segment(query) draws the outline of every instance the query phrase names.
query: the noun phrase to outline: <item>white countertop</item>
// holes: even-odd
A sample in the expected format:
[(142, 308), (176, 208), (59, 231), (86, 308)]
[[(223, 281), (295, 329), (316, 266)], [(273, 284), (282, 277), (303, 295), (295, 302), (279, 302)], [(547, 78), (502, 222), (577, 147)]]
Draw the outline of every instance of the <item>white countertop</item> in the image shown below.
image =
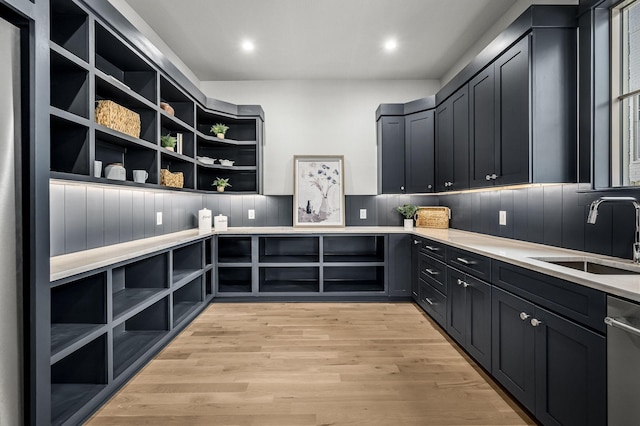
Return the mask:
[(538, 244), (451, 229), (438, 229), (418, 228), (408, 231), (401, 227), (374, 227), (323, 228), (263, 227), (232, 227), (228, 231), (201, 235), (195, 229), (58, 256), (51, 258), (50, 280), (54, 281), (169, 248), (176, 245), (193, 241), (213, 235), (304, 234), (371, 234), (408, 233), (437, 241), (495, 259), (612, 294), (640, 301), (640, 275), (601, 275), (584, 272), (542, 261), (534, 258), (589, 258), (605, 264), (611, 262), (640, 270), (632, 261)]

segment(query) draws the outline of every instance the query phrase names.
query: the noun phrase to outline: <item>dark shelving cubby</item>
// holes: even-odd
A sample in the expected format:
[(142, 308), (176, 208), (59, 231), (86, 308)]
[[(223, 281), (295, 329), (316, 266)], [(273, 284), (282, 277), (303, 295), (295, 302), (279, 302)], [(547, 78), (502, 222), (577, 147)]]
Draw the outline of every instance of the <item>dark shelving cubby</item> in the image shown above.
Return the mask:
[(213, 238), (209, 238), (204, 241), (205, 252), (205, 256), (204, 263), (205, 261), (205, 266), (208, 266), (213, 264), (213, 246), (214, 242)]
[(205, 277), (205, 293), (207, 296), (212, 295), (214, 291), (213, 274), (213, 270), (210, 270), (206, 272)]
[(114, 320), (121, 317), (137, 307), (143, 304), (168, 287), (168, 267), (167, 254), (161, 254), (113, 269), (112, 275), (113, 299), (113, 316)]
[(190, 126), (194, 126), (194, 113), (195, 115), (194, 102), (187, 95), (170, 82), (164, 77), (164, 76), (160, 76), (160, 100), (170, 105), (174, 110), (174, 116), (185, 123)]
[(218, 267), (218, 277), (217, 281), (218, 287), (218, 293), (252, 293), (252, 267)]
[(95, 159), (103, 162), (102, 176), (104, 177), (106, 166), (113, 163), (122, 163), (126, 170), (126, 179), (133, 182), (133, 170), (145, 170), (149, 175), (146, 183), (151, 183), (155, 184), (159, 183), (159, 179), (156, 162), (157, 151), (150, 147), (146, 147), (133, 141), (119, 137), (107, 131), (96, 130), (95, 135)]
[(50, 134), (51, 140), (50, 163), (51, 171), (84, 175), (89, 175), (89, 131), (88, 127), (72, 122), (63, 119), (55, 116), (50, 116)]
[(197, 129), (203, 134), (214, 137), (217, 136), (210, 132), (212, 126), (219, 123), (227, 125), (229, 128), (224, 138), (234, 141), (257, 141), (257, 122), (255, 118), (234, 118), (197, 108)]
[(85, 118), (89, 118), (89, 71), (75, 64), (69, 60), (55, 52), (51, 50), (50, 59), (50, 87), (51, 105), (60, 109)]
[(89, 62), (89, 19), (87, 13), (83, 10), (71, 0), (50, 0), (50, 40), (57, 44), (86, 62)]
[(161, 136), (169, 135), (177, 138), (180, 133), (182, 136), (182, 151), (180, 152), (177, 143), (174, 148), (176, 153), (180, 153), (190, 158), (194, 158), (195, 154), (194, 133), (191, 131), (179, 125), (164, 115), (161, 115)]
[(103, 26), (96, 23), (95, 28), (95, 54), (96, 68), (105, 73), (115, 78), (130, 88), (133, 92), (137, 93), (154, 104), (157, 104), (157, 95), (156, 72), (151, 65), (139, 56), (130, 48)]
[(333, 266), (323, 268), (324, 276), (324, 292), (384, 292), (384, 266)]
[(352, 235), (348, 236), (323, 236), (323, 258), (325, 262), (384, 262), (384, 236), (365, 236)]
[(79, 341), (99, 329), (107, 322), (106, 281), (106, 272), (97, 274), (60, 285), (53, 286), (51, 290), (51, 354), (54, 355), (74, 343)]
[(234, 161), (234, 166), (256, 166), (257, 162), (257, 148), (256, 144), (238, 145), (215, 142), (199, 137), (198, 140), (198, 144), (197, 155), (200, 156), (213, 158), (218, 160), (223, 159)]
[(168, 316), (168, 297), (165, 297), (142, 311), (126, 321), (113, 328), (113, 377), (116, 378), (122, 374), (131, 364), (140, 358), (156, 343), (167, 334), (169, 329)]
[(200, 276), (177, 290), (173, 294), (173, 326), (175, 327), (179, 324), (203, 302), (204, 296), (202, 281), (202, 277)]
[(313, 292), (319, 292), (319, 267), (261, 267), (259, 271), (259, 290), (261, 293), (270, 292), (290, 292), (295, 293), (302, 292), (306, 293)]
[(252, 237), (248, 236), (244, 237), (226, 237), (220, 236), (218, 239), (218, 248), (217, 252), (218, 256), (218, 263), (251, 263), (252, 246), (251, 245)]
[(182, 172), (184, 181), (184, 188), (194, 189), (195, 170), (195, 166), (193, 162), (187, 161), (171, 154), (163, 152), (161, 155), (161, 168), (166, 169), (173, 173)]
[(215, 191), (216, 189), (211, 183), (217, 178), (228, 178), (229, 182), (232, 186), (224, 190), (230, 192), (243, 192), (254, 193), (258, 191), (257, 182), (257, 170), (238, 170), (219, 168), (209, 168), (198, 164), (198, 171), (197, 175), (198, 183), (196, 190)]
[(202, 242), (198, 240), (198, 242), (173, 250), (173, 277), (172, 282), (175, 284), (189, 275), (202, 269), (203, 265), (203, 259)]
[(138, 138), (157, 145), (159, 139), (156, 126), (158, 113), (151, 107), (133, 96), (101, 78), (97, 77), (95, 79), (96, 101), (101, 100), (110, 100), (136, 113), (140, 116), (140, 134)]
[(319, 262), (319, 238), (315, 236), (295, 237), (275, 236), (259, 237), (259, 261), (262, 263), (288, 263), (315, 262)]
[(51, 424), (58, 425), (63, 423), (77, 412), (106, 387), (108, 378), (107, 369), (107, 335), (104, 334), (57, 362), (51, 366)]

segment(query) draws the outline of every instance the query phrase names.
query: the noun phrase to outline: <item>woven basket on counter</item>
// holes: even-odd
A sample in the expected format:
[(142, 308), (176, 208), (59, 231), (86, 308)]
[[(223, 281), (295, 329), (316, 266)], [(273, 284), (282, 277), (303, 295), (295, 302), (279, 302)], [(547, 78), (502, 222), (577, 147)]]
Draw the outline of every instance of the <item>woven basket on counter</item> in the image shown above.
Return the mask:
[(135, 138), (139, 138), (141, 129), (140, 115), (110, 100), (99, 100), (95, 110), (95, 119), (97, 123), (112, 129), (126, 134)]
[(450, 209), (447, 207), (419, 207), (419, 210), (415, 213), (416, 227), (431, 228), (437, 228), (444, 229), (449, 227)]
[(161, 177), (160, 184), (169, 187), (179, 188), (183, 188), (184, 184), (184, 176), (182, 172), (178, 172), (174, 173), (171, 172), (167, 169), (161, 169), (160, 177)]

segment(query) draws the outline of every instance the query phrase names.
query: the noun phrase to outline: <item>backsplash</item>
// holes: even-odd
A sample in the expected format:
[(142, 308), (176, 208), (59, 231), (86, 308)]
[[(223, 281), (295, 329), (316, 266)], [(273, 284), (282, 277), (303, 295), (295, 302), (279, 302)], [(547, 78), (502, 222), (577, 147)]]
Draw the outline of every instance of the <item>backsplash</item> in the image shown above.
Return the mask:
[[(603, 195), (635, 196), (640, 198), (640, 189), (588, 191), (590, 185), (578, 184), (563, 184), (550, 186), (445, 195), (346, 195), (346, 226), (402, 226), (402, 218), (395, 210), (396, 206), (407, 203), (419, 205), (441, 205), (450, 207), (452, 211), (451, 228), (631, 259), (635, 225), (634, 209), (630, 205), (607, 203), (600, 206), (598, 220), (595, 225), (588, 225), (586, 221), (589, 203)], [(214, 215), (223, 214), (229, 217), (229, 226), (292, 226), (292, 196), (237, 195), (158, 191), (57, 182), (51, 182), (50, 187), (51, 219), (51, 256), (59, 255), (193, 228), (197, 227), (197, 211), (204, 207), (211, 209)], [(499, 210), (507, 211), (507, 226), (498, 225)], [(154, 225), (157, 211), (163, 212), (163, 225)], [(255, 209), (255, 220), (248, 220), (247, 209)], [(360, 219), (360, 209), (367, 209), (367, 219)]]

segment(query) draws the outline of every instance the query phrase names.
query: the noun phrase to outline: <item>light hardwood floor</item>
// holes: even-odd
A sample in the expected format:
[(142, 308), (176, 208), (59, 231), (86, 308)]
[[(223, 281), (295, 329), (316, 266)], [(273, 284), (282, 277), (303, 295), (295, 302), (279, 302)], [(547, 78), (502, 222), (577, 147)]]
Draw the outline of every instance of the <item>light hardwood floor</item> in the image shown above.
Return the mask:
[(335, 425), (398, 426), (410, 425), (535, 425), (464, 353), (454, 347), (450, 341), (418, 307), (408, 303), (218, 303), (210, 306), (98, 412), (89, 420), (88, 425), (240, 425), (244, 426)]

